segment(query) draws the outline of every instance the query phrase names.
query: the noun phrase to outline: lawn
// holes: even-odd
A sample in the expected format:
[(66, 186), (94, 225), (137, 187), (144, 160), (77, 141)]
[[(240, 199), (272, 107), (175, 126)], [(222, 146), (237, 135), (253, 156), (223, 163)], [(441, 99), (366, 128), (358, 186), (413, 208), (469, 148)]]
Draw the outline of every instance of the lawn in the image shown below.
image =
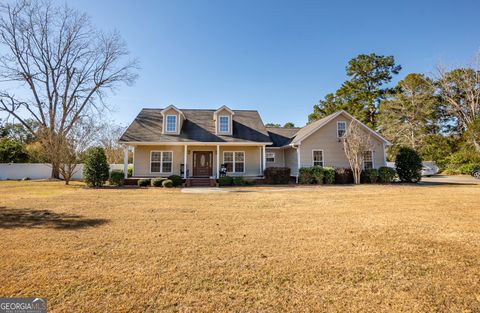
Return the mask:
[(79, 182), (67, 187), (58, 182), (0, 182), (0, 296), (48, 297), (49, 312), (225, 312), (357, 312), (480, 312), (480, 185), (446, 186), (395, 186), (323, 187), (285, 192), (250, 192), (203, 194), (186, 194), (177, 189), (85, 189)]

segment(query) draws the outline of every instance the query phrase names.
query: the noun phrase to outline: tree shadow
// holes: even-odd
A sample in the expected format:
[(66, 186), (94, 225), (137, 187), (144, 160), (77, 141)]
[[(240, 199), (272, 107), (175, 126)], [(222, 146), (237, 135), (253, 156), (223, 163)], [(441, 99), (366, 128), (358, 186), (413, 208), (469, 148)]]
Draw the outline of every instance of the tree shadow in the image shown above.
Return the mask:
[(97, 219), (85, 218), (80, 215), (61, 213), (55, 213), (48, 210), (24, 209), (26, 208), (16, 209), (4, 207), (0, 207), (0, 229), (23, 228), (39, 228), (62, 229), (79, 229), (100, 226), (109, 222), (107, 219)]

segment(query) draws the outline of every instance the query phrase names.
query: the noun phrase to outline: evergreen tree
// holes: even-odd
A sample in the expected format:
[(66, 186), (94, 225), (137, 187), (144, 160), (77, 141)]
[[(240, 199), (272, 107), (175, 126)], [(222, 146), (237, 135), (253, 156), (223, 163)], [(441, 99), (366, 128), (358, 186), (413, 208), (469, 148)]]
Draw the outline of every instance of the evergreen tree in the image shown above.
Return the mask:
[(84, 163), (83, 172), (84, 181), (86, 182), (88, 186), (95, 187), (101, 187), (109, 178), (109, 165), (107, 161), (104, 149), (100, 147), (93, 147), (88, 149), (85, 155), (85, 159)]

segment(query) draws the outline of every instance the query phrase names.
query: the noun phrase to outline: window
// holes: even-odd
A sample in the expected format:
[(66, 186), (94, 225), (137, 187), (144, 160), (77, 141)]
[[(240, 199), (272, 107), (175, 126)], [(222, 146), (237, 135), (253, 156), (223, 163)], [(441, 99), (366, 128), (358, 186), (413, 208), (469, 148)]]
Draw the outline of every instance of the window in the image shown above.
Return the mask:
[(275, 163), (275, 153), (273, 152), (267, 152), (266, 155), (266, 162), (269, 163)]
[(230, 124), (229, 117), (227, 116), (220, 116), (219, 119), (219, 132), (227, 133), (229, 132)]
[(366, 151), (364, 157), (364, 169), (372, 169), (374, 167), (373, 158), (373, 151)]
[(150, 172), (153, 173), (171, 173), (172, 171), (172, 167), (173, 153), (170, 151), (151, 151), (151, 165)]
[(241, 173), (245, 172), (245, 156), (243, 151), (229, 152), (225, 151), (223, 155), (223, 160), (228, 172), (231, 173)]
[(167, 115), (166, 120), (166, 132), (176, 132), (177, 130), (177, 116), (175, 115)]
[(323, 155), (323, 150), (314, 150), (312, 151), (313, 157), (313, 166), (324, 166)]
[(342, 121), (338, 121), (337, 124), (337, 134), (338, 138), (343, 138), (346, 132), (346, 122)]

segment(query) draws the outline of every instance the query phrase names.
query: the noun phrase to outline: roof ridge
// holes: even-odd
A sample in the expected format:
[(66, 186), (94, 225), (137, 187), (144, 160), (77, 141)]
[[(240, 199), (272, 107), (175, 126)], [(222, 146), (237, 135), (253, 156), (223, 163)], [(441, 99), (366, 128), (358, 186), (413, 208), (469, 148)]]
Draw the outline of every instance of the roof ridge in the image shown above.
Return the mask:
[[(209, 109), (191, 108), (178, 108), (178, 110), (183, 111), (181, 110), (199, 111), (211, 111), (213, 112), (217, 110), (218, 109)], [(239, 111), (254, 112), (258, 112), (258, 110), (250, 109), (232, 109), (232, 111)], [(166, 108), (147, 108), (145, 107), (141, 109), (144, 110), (162, 110)]]

